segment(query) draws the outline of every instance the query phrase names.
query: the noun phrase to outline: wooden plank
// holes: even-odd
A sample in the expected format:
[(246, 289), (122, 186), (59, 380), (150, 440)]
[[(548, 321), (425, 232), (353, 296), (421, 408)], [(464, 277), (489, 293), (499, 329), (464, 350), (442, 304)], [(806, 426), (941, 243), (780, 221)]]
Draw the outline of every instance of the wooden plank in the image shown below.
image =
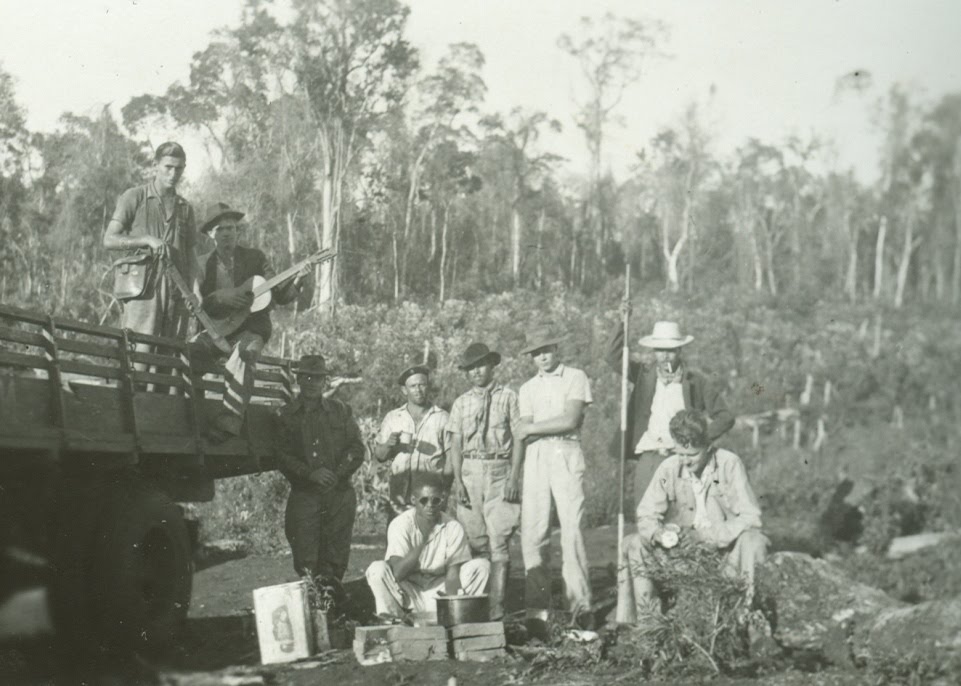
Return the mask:
[(506, 652), (504, 648), (492, 648), (494, 649), (467, 651), (454, 651), (455, 659), (460, 661), (487, 662), (506, 656)]
[(83, 452), (131, 453), (135, 447), (134, 437), (129, 434), (104, 434), (99, 432), (93, 433), (69, 429), (64, 431), (64, 446), (69, 450), (75, 450)]
[(47, 365), (43, 355), (32, 355), (20, 353), (16, 353), (0, 350), (0, 365), (6, 365), (41, 369), (45, 369)]
[(402, 626), (392, 626), (388, 632), (388, 640), (392, 642), (406, 640), (436, 640), (446, 642), (447, 638), (445, 627), (440, 626), (412, 627)]
[(454, 625), (449, 630), (452, 639), (477, 636), (504, 635), (504, 626), (503, 622), (481, 622), (479, 623), (469, 623)]
[(0, 325), (0, 339), (16, 343), (35, 346), (39, 346), (43, 345), (44, 337), (40, 334), (12, 327)]
[(59, 365), (61, 371), (74, 373), (103, 378), (118, 379), (121, 377), (121, 370), (117, 367), (113, 367), (85, 362), (81, 362), (73, 360), (60, 360)]
[(66, 351), (106, 358), (115, 359), (119, 359), (119, 352), (115, 343), (108, 345), (62, 337), (58, 337), (58, 346), (61, 352)]
[(267, 398), (286, 400), (287, 396), (282, 388), (275, 388), (255, 387), (252, 397)]
[(98, 336), (105, 337), (113, 341), (117, 340), (121, 337), (121, 333), (118, 329), (111, 327), (96, 325), (81, 321), (56, 317), (54, 320), (57, 329)]
[(179, 370), (183, 368), (184, 364), (178, 355), (168, 355), (140, 352), (131, 352), (130, 359), (136, 363), (142, 363)]
[(201, 380), (197, 386), (203, 391), (210, 391), (223, 394), (224, 389), (224, 384), (222, 381), (206, 380)]
[(148, 335), (131, 331), (128, 331), (128, 339), (132, 342), (152, 345), (179, 351), (186, 347), (186, 342), (178, 339)]
[(114, 386), (95, 385), (72, 382), (70, 386), (72, 392), (64, 394), (68, 429), (94, 431), (107, 435), (127, 433), (125, 422), (120, 389)]
[(131, 378), (138, 383), (145, 383), (178, 388), (182, 388), (184, 382), (180, 377), (172, 374), (163, 374), (137, 371), (131, 374)]
[(281, 385), (284, 381), (284, 377), (282, 373), (263, 370), (258, 368), (255, 372), (254, 377), (256, 380), (276, 383)]
[(46, 324), (48, 317), (26, 309), (10, 305), (0, 305), (0, 317), (3, 317), (18, 321), (36, 324)]
[(484, 650), (494, 648), (502, 648), (506, 646), (506, 641), (503, 633), (499, 635), (476, 636), (454, 639), (453, 644), (455, 651), (463, 651)]

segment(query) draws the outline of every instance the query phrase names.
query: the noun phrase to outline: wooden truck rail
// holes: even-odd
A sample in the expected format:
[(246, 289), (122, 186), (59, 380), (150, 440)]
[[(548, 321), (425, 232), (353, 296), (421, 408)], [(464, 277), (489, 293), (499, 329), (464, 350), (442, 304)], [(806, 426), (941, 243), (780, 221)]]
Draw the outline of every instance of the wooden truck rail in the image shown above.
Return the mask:
[[(41, 314), (12, 306), (0, 305), (0, 452), (22, 455), (42, 452), (65, 462), (81, 456), (93, 461), (92, 466), (136, 465), (141, 471), (190, 474), (214, 478), (271, 469), (275, 442), (270, 414), (291, 396), (294, 372), (291, 360), (265, 356), (258, 361), (251, 401), (243, 435), (215, 445), (205, 439), (206, 428), (221, 406), (224, 381), (219, 369), (204, 369), (191, 358), (190, 346), (180, 340), (138, 334), (129, 331)], [(155, 352), (136, 352), (135, 344), (150, 344)], [(0, 471), (11, 466), (0, 459)]]

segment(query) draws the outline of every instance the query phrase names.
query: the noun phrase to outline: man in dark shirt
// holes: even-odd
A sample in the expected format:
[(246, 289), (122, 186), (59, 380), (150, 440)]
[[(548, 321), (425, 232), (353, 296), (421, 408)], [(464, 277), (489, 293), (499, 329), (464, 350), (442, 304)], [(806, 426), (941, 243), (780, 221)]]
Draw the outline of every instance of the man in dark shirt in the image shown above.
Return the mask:
[[(199, 285), (204, 310), (214, 318), (225, 318), (236, 312), (248, 310), (254, 298), (245, 283), (252, 276), (261, 276), (268, 280), (274, 276), (274, 271), (264, 253), (257, 249), (238, 245), (244, 213), (231, 208), (226, 203), (218, 202), (208, 206), (201, 232), (210, 234), (216, 247), (212, 252), (198, 257)], [(272, 332), (269, 306), (248, 316), (238, 330), (228, 335), (226, 340), (234, 347), (225, 364), (223, 409), (208, 432), (208, 438), (215, 442), (239, 435), (252, 391), (254, 367)], [(308, 274), (306, 269), (272, 289), (272, 303), (287, 304), (299, 296)], [(207, 335), (197, 338), (194, 350), (201, 360), (208, 362), (221, 354)]]
[(293, 401), (277, 412), (278, 434), (282, 439), (277, 464), (292, 486), (286, 509), (285, 532), (292, 552), (295, 571), (301, 576), (308, 575), (339, 583), (347, 569), (356, 505), (356, 496), (351, 481), (352, 475), (362, 465), (365, 455), (365, 446), (349, 405), (326, 395), (328, 387), (328, 375), (324, 358), (320, 355), (304, 355), (296, 369), (300, 392)]

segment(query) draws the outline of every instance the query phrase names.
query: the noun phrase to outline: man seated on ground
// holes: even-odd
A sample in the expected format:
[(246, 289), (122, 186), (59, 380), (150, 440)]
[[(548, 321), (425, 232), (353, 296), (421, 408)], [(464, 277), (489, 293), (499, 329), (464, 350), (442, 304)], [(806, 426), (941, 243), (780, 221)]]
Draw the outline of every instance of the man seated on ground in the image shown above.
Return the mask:
[(637, 508), (637, 533), (626, 538), (623, 545), (624, 557), (619, 565), (618, 622), (635, 624), (639, 613), (655, 599), (655, 589), (652, 581), (644, 576), (644, 569), (655, 547), (672, 548), (684, 538), (717, 548), (725, 557), (726, 568), (732, 573), (743, 576), (748, 583), (748, 594), (753, 594), (754, 569), (765, 560), (769, 541), (761, 531), (761, 511), (742, 462), (736, 454), (710, 446), (707, 417), (701, 411), (686, 409), (675, 414), (669, 425), (671, 435), (676, 444), (673, 454), (659, 466)]
[(490, 570), (490, 562), (482, 558), (472, 559), (467, 537), (462, 525), (442, 510), (448, 496), (442, 476), (434, 473), (419, 474), (412, 492), (412, 508), (397, 516), (389, 525), (385, 561), (374, 561), (366, 570), (366, 578), (374, 596), (378, 615), (402, 617), (408, 612), (436, 612), (436, 598), (440, 593), (455, 595), (462, 591), (469, 595), (481, 593), (486, 589)]

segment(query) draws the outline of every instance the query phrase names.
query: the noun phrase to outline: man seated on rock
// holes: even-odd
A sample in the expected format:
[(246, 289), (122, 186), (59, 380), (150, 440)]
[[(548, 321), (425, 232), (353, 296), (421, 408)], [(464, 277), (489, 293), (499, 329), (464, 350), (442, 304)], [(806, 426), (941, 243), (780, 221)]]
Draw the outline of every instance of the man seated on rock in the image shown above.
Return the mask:
[(375, 599), (377, 613), (381, 616), (403, 617), (407, 612), (436, 612), (436, 597), (440, 594), (455, 595), (462, 591), (468, 595), (484, 593), (490, 572), (490, 562), (482, 557), (473, 560), (465, 531), (461, 524), (443, 511), (448, 496), (442, 475), (433, 473), (420, 473), (412, 491), (412, 507), (392, 520), (388, 528), (385, 561), (374, 561), (366, 570), (366, 577)]
[(622, 623), (636, 623), (638, 614), (656, 598), (654, 584), (643, 574), (655, 546), (671, 549), (684, 539), (715, 547), (725, 556), (726, 567), (731, 573), (743, 576), (748, 583), (749, 595), (753, 593), (754, 569), (765, 560), (769, 541), (761, 531), (761, 511), (741, 460), (735, 453), (710, 446), (707, 415), (697, 410), (686, 409), (675, 413), (668, 427), (676, 444), (674, 453), (658, 467), (636, 510), (638, 533), (626, 538), (623, 545), (624, 557), (619, 566), (617, 620)]

